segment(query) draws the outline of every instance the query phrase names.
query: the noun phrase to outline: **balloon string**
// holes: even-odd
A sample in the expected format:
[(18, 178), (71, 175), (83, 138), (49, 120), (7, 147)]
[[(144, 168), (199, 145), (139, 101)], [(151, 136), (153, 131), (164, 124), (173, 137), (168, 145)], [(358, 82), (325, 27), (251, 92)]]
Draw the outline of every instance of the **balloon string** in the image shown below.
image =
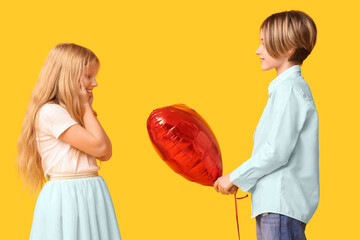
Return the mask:
[(237, 198), (236, 196), (238, 189), (237, 189), (234, 195), (235, 199), (235, 203), (236, 217), (237, 226), (238, 234), (238, 239), (240, 240), (240, 234), (239, 223), (238, 216), (237, 201), (239, 199), (243, 199), (249, 196), (248, 195), (247, 193), (245, 196)]

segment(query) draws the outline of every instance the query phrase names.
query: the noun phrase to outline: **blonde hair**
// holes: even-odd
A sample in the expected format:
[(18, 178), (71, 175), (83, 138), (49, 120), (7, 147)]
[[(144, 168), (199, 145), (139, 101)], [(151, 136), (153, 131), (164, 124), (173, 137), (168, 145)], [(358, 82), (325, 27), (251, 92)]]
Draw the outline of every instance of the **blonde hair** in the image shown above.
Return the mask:
[(274, 58), (286, 55), (291, 49), (295, 50), (288, 60), (293, 63), (297, 64), (302, 64), (303, 62), (311, 52), (315, 46), (317, 34), (317, 28), (312, 18), (302, 11), (293, 11), (286, 11), (274, 14), (265, 19), (260, 28), (263, 32), (265, 45), (267, 52)]
[(78, 93), (80, 76), (85, 72), (94, 61), (100, 66), (99, 60), (94, 53), (90, 50), (81, 46), (71, 43), (62, 43), (55, 46), (49, 53), (40, 72), (38, 80), (33, 90), (26, 112), (25, 118), (22, 125), (22, 130), (17, 145), (18, 152), (17, 161), (19, 173), (24, 179), (25, 186), (30, 185), (30, 189), (34, 190), (42, 186), (45, 180), (41, 162), (41, 158), (38, 151), (36, 137), (36, 133), (38, 118), (38, 113), (43, 105), (50, 102), (58, 104), (66, 109), (74, 120), (83, 126), (83, 122), (82, 118), (83, 114)]

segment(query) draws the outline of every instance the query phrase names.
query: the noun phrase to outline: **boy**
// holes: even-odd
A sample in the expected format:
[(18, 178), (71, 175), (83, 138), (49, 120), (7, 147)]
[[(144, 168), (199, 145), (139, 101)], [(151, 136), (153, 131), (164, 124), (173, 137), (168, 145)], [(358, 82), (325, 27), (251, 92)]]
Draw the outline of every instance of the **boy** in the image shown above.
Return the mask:
[(214, 184), (215, 190), (224, 194), (233, 194), (237, 188), (252, 194), (252, 217), (256, 217), (257, 235), (257, 240), (270, 239), (293, 239), (300, 240), (305, 239), (305, 227), (313, 215), (317, 207), (319, 199), (319, 154), (318, 131), (318, 115), (309, 86), (302, 77), (300, 66), (311, 52), (316, 42), (317, 29), (313, 20), (306, 13), (299, 11), (286, 11), (271, 15), (262, 24), (260, 28), (260, 40), (261, 44), (255, 53), (260, 57), (262, 70), (269, 70), (275, 68), (277, 76), (269, 85), (269, 96), (268, 101), (254, 134), (254, 143), (252, 157), (231, 173), (221, 177)]

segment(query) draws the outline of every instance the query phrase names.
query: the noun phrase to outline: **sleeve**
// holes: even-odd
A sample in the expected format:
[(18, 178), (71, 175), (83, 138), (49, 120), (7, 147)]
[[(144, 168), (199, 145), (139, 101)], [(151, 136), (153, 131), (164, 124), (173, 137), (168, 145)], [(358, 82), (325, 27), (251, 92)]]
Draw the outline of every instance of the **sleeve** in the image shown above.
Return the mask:
[(66, 130), (77, 123), (64, 108), (57, 104), (45, 104), (41, 109), (39, 115), (39, 127), (41, 131), (45, 132), (45, 133), (54, 137), (57, 138)]
[(293, 86), (283, 85), (285, 86), (280, 86), (273, 92), (272, 109), (270, 110), (269, 119), (263, 119), (266, 121), (270, 121), (269, 125), (270, 127), (268, 133), (258, 151), (253, 153), (251, 157), (239, 167), (230, 173), (230, 181), (237, 186), (243, 191), (246, 192), (254, 186), (259, 179), (285, 165), (286, 165), (293, 151), (302, 128), (306, 119), (308, 108), (305, 100), (301, 93), (301, 89), (297, 89)]

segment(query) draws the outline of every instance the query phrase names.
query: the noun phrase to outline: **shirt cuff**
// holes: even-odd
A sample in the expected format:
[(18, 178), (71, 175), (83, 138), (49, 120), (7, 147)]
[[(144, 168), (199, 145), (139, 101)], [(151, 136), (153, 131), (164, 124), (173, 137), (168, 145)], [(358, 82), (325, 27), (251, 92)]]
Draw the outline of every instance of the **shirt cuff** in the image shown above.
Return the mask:
[(244, 180), (241, 180), (238, 171), (238, 169), (237, 169), (230, 173), (230, 182), (237, 186), (239, 188), (244, 192), (248, 192), (252, 187), (252, 185), (248, 183)]

